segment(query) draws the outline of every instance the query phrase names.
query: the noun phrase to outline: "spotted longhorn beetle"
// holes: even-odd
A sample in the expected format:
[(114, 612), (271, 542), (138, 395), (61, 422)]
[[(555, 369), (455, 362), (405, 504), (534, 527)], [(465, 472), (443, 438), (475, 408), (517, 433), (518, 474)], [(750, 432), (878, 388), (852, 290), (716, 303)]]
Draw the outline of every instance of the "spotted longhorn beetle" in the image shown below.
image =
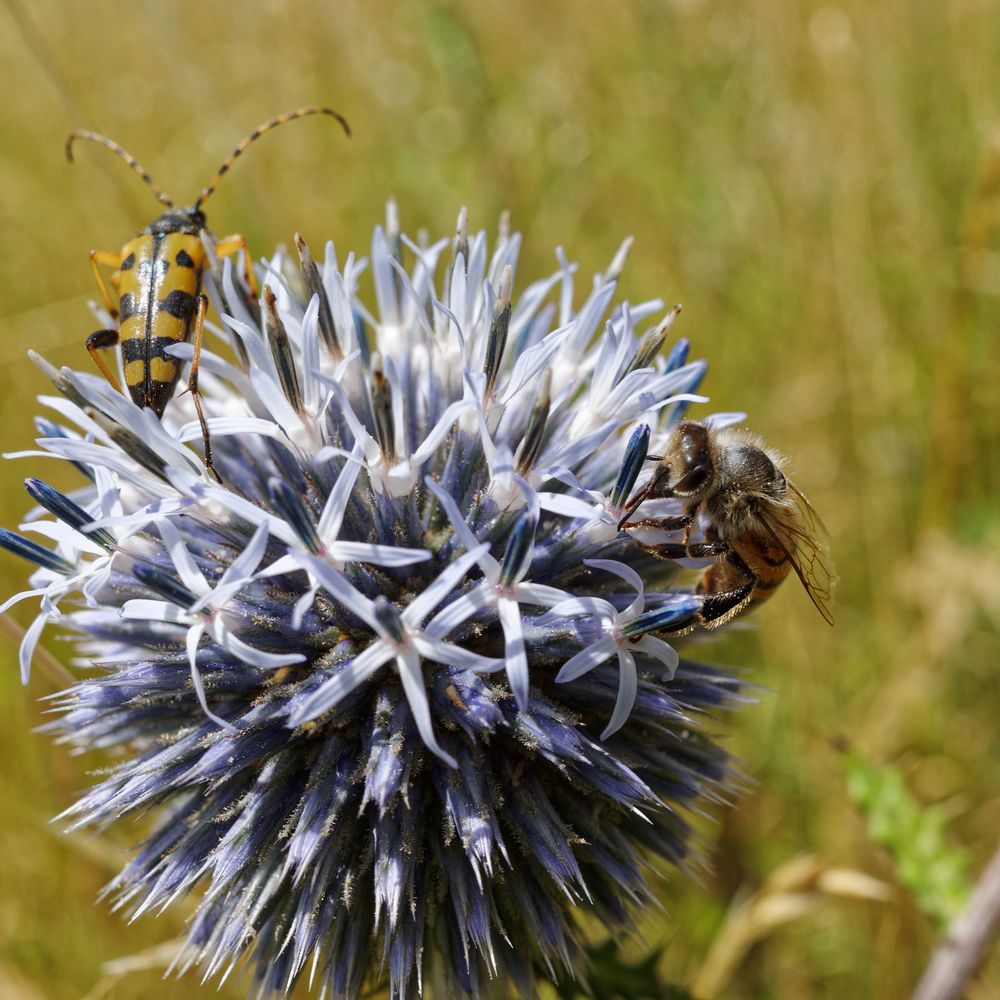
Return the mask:
[[(117, 322), (116, 328), (98, 330), (86, 339), (87, 349), (102, 374), (118, 392), (123, 392), (118, 379), (99, 352), (120, 345), (125, 382), (133, 402), (140, 407), (149, 407), (160, 419), (179, 382), (181, 361), (166, 350), (174, 344), (188, 341), (194, 334), (194, 348), (188, 383), (203, 434), (206, 465), (216, 479), (220, 478), (213, 465), (209, 433), (198, 386), (198, 370), (208, 301), (200, 287), (207, 254), (201, 238), (207, 231), (202, 206), (238, 157), (264, 133), (287, 122), (313, 114), (332, 115), (350, 136), (350, 126), (340, 114), (328, 107), (308, 106), (277, 116), (256, 127), (231, 151), (191, 207), (177, 207), (132, 155), (108, 137), (84, 129), (71, 132), (66, 143), (67, 158), (73, 163), (72, 146), (78, 138), (101, 144), (123, 159), (167, 209), (121, 249), (121, 253), (91, 249), (89, 261), (107, 311)], [(232, 235), (213, 242), (219, 258), (243, 251), (246, 283), (256, 297), (258, 290), (247, 243), (243, 235)], [(102, 265), (115, 269), (109, 280), (118, 296), (117, 308), (100, 269)]]

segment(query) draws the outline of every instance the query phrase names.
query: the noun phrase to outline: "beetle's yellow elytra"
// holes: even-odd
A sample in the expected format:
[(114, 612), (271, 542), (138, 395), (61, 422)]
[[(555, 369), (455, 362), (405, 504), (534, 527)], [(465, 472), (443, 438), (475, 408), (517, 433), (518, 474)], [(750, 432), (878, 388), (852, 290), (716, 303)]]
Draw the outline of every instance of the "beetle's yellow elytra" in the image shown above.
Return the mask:
[(205, 258), (204, 248), (198, 236), (182, 233), (153, 233), (141, 234), (123, 247), (120, 271), (120, 303), (119, 334), (127, 388), (136, 405), (149, 406), (160, 417), (176, 387), (181, 368), (179, 361), (165, 352), (172, 344), (187, 341), (195, 312)]

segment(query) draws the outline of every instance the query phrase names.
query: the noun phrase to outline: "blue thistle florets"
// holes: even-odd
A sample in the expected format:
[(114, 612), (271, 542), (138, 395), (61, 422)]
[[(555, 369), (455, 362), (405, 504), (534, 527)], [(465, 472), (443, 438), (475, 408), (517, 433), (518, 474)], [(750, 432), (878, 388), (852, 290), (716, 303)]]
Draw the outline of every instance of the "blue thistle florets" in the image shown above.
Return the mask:
[(39, 506), (23, 530), (42, 534), (55, 548), (3, 531), (0, 544), (38, 564), (30, 592), (42, 606), (20, 650), (24, 676), (45, 623), (55, 620), (75, 635), (82, 680), (56, 697), (50, 732), (77, 749), (118, 748), (117, 764), (65, 815), (78, 827), (154, 812), (152, 833), (107, 892), (133, 915), (156, 909), (197, 886), (204, 886), (180, 964), (220, 974), (250, 955), (263, 996), (310, 976), (333, 997), (351, 997), (383, 975), (394, 997), (410, 997), (432, 982), (439, 996), (477, 995), (495, 981), (532, 994), (536, 978), (580, 972), (579, 918), (588, 913), (610, 929), (627, 927), (632, 907), (652, 898), (642, 871), (651, 859), (681, 865), (689, 856), (689, 831), (680, 811), (714, 796), (727, 780), (727, 758), (700, 727), (704, 713), (737, 700), (737, 683), (711, 667), (681, 659), (662, 636), (692, 621), (702, 599), (672, 585), (673, 564), (651, 559), (616, 527), (648, 451), (682, 415), (705, 371), (682, 340), (662, 356), (676, 309), (640, 338), (635, 327), (663, 310), (660, 302), (612, 305), (626, 246), (577, 307), (571, 264), (513, 296), (520, 237), (503, 227), (491, 256), (484, 233), (468, 235), (462, 214), (456, 239), (418, 246), (397, 231), (394, 205), (371, 245), (376, 310), (357, 291), (364, 264), (350, 254), (340, 268), (331, 244), (320, 268), (298, 238), (298, 268), (281, 251), (263, 267), (264, 296), (253, 302), (227, 262), (205, 279), (236, 361), (203, 351), (201, 380), (221, 485), (186, 443), (201, 440), (189, 397), (176, 398), (161, 423), (95, 376), (46, 368), (61, 395), (41, 399), (60, 419), (39, 421), (41, 448), (74, 464), (90, 482), (70, 497), (33, 478), (27, 488)]

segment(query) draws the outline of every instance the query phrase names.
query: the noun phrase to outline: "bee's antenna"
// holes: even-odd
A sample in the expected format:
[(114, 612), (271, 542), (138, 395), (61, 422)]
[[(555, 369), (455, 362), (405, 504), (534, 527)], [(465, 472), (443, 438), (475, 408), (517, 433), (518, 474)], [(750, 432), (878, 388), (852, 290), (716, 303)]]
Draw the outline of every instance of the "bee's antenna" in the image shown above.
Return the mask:
[(154, 182), (149, 174), (133, 156), (115, 141), (101, 134), (85, 130), (74, 130), (68, 136), (65, 147), (66, 155), (69, 162), (73, 163), (72, 145), (76, 139), (82, 139), (94, 142), (104, 146), (123, 159), (132, 170), (139, 175), (145, 184), (150, 188), (157, 199), (168, 208), (174, 208), (174, 201)]
[(308, 106), (275, 117), (258, 126), (238, 144), (222, 163), (194, 203), (194, 210), (198, 210), (203, 203), (213, 193), (221, 179), (245, 150), (250, 145), (266, 132), (287, 122), (310, 115), (319, 114), (332, 116), (340, 123), (348, 137), (352, 134), (349, 125), (344, 117), (334, 110), (327, 107), (317, 106)]

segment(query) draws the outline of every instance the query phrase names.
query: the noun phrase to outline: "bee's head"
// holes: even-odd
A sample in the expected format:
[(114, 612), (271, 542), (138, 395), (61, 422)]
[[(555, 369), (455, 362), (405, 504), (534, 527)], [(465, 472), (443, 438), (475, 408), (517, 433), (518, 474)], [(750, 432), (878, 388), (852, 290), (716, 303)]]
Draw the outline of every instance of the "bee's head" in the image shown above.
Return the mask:
[(690, 499), (699, 496), (710, 483), (714, 470), (709, 429), (703, 424), (691, 421), (685, 421), (678, 425), (670, 439), (664, 453), (655, 470), (650, 485), (650, 497), (671, 497)]

